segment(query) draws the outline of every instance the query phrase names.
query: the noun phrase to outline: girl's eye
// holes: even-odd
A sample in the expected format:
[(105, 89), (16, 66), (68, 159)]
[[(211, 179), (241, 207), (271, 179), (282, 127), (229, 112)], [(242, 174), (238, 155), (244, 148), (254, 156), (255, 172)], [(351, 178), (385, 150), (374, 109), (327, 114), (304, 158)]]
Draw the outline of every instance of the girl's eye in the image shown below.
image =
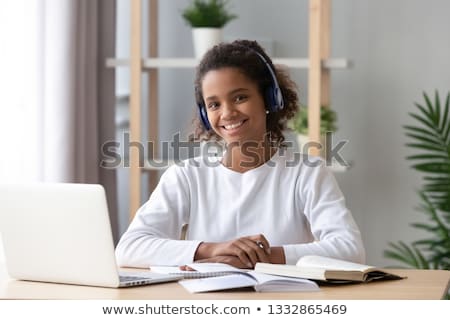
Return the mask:
[(220, 105), (216, 102), (211, 102), (207, 105), (208, 109), (214, 109), (218, 107)]
[(247, 98), (247, 96), (243, 95), (239, 95), (235, 97), (235, 102), (237, 102), (237, 103), (245, 101)]

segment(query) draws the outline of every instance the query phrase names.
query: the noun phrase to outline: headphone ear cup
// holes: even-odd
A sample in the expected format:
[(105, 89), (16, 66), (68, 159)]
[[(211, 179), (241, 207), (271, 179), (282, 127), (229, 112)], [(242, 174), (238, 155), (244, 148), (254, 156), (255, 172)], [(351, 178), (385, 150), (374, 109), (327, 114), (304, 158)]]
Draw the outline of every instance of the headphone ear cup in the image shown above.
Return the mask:
[(270, 86), (266, 89), (265, 96), (266, 94), (266, 101), (267, 109), (271, 112), (277, 112), (283, 109), (284, 107), (284, 103), (283, 98), (281, 92), (278, 87)]
[(202, 123), (206, 130), (210, 130), (211, 128), (211, 126), (207, 116), (206, 108), (205, 108), (204, 104), (200, 103), (198, 103), (199, 115)]

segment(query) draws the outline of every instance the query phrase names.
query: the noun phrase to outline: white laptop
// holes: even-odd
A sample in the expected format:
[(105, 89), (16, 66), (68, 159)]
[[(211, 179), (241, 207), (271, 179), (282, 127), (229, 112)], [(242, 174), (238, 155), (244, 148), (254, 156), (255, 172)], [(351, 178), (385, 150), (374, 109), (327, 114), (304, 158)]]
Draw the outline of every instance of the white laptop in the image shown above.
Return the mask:
[(115, 259), (114, 248), (105, 193), (102, 185), (86, 184), (40, 184), (0, 185), (0, 232), (2, 236), (7, 269), (10, 276), (15, 279), (107, 287), (124, 287), (157, 283), (178, 280), (180, 276), (158, 274), (146, 272), (144, 277), (133, 274), (119, 274)]

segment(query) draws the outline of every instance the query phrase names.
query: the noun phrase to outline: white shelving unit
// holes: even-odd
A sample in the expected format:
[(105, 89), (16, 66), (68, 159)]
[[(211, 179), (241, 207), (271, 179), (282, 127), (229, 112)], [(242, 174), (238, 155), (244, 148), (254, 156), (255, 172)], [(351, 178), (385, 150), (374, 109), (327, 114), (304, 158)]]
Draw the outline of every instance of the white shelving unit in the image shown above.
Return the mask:
[[(158, 69), (163, 68), (194, 68), (199, 60), (192, 58), (165, 58), (157, 57), (158, 47), (158, 0), (147, 0), (149, 5), (149, 46), (149, 57), (142, 56), (142, 0), (131, 0), (131, 28), (130, 32), (131, 46), (130, 59), (112, 58), (106, 60), (106, 66), (114, 68), (121, 67), (130, 67), (130, 141), (142, 141), (141, 133), (142, 83), (141, 76), (143, 72), (148, 73), (150, 79), (147, 93), (149, 97), (148, 114), (148, 141), (158, 142)], [(331, 0), (309, 0), (309, 49), (308, 58), (274, 58), (273, 63), (284, 65), (290, 68), (304, 69), (308, 70), (308, 109), (309, 137), (311, 141), (320, 141), (320, 105), (330, 106), (330, 69), (346, 69), (352, 65), (346, 58), (330, 58), (330, 12)], [(158, 171), (165, 168), (148, 166), (139, 167), (139, 153), (133, 147), (130, 151), (130, 220), (141, 204), (141, 174), (146, 173), (149, 178), (149, 187), (150, 191), (157, 185)], [(348, 168), (338, 165), (333, 165), (332, 170), (340, 172), (344, 171)], [(318, 155), (320, 150), (312, 149), (310, 154)]]

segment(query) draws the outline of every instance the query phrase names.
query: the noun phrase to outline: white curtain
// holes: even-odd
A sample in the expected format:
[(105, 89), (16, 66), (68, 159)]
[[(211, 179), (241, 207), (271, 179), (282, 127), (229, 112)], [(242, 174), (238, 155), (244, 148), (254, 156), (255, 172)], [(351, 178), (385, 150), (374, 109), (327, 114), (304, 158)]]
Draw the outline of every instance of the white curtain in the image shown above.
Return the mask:
[(41, 93), (38, 86), (38, 76), (42, 67), (40, 35), (42, 31), (38, 12), (39, 8), (37, 1), (17, 0), (19, 1), (3, 1), (0, 5), (0, 41), (1, 45), (0, 54), (0, 133), (2, 141), (0, 145), (0, 182), (14, 182), (22, 180), (38, 180), (40, 173), (39, 167), (41, 161), (38, 150), (41, 130), (38, 119), (42, 114), (40, 101)]
[(104, 67), (105, 57), (114, 55), (115, 1), (105, 0), (15, 0), (0, 1), (0, 137), (4, 141), (0, 145), (0, 182), (36, 181), (102, 183), (107, 191), (113, 226), (116, 220), (116, 198), (115, 171), (99, 168), (102, 142), (114, 139), (114, 72)]

